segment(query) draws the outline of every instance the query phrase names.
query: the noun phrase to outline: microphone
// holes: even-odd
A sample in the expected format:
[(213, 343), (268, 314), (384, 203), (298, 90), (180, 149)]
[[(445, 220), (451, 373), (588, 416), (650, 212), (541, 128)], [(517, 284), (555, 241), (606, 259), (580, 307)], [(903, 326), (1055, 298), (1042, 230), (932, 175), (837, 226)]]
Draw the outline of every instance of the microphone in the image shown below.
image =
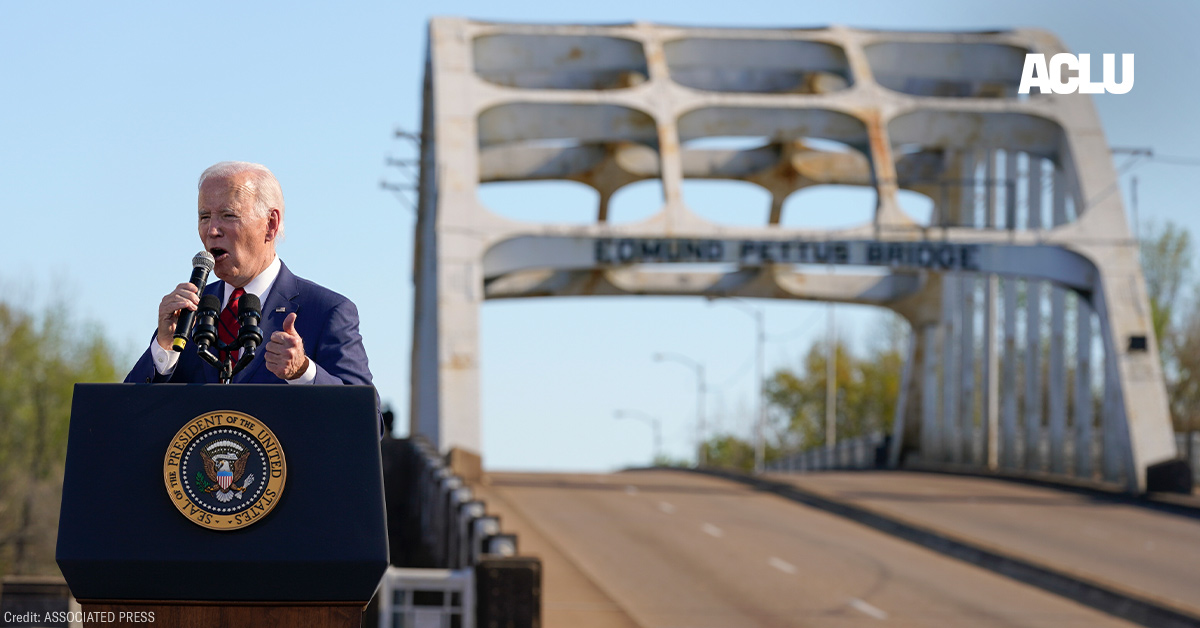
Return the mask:
[(255, 348), (263, 342), (262, 332), (258, 325), (261, 319), (261, 306), (259, 297), (250, 293), (246, 293), (239, 300), (238, 306), (239, 312), (238, 317), (240, 329), (237, 341), (244, 351), (244, 355), (253, 354)]
[(218, 343), (218, 331), (216, 326), (220, 308), (220, 298), (213, 294), (208, 294), (201, 297), (196, 316), (196, 321), (192, 340), (196, 343), (198, 351), (203, 351)]
[[(196, 286), (202, 292), (205, 287), (209, 273), (215, 265), (215, 261), (212, 255), (206, 251), (201, 251), (194, 256), (192, 261), (193, 269), (189, 282)], [(196, 312), (185, 308), (181, 313), (177, 322), (172, 344), (173, 351), (182, 352), (186, 346)]]
[(255, 348), (263, 342), (262, 332), (258, 325), (261, 319), (261, 306), (259, 297), (249, 292), (240, 297), (238, 305), (238, 317), (240, 329), (236, 344), (243, 348), (239, 359), (232, 369), (232, 374), (238, 373), (252, 361), (255, 355)]

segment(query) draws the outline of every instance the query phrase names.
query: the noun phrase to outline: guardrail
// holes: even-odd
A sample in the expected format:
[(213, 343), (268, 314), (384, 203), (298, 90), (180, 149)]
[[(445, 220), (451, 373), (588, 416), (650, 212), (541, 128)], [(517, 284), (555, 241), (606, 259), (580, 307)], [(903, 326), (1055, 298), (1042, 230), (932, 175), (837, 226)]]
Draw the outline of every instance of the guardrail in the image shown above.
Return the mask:
[(429, 550), (436, 567), (454, 569), (473, 567), (486, 557), (510, 557), (518, 555), (517, 535), (502, 533), (499, 517), (487, 514), (485, 501), (475, 499), (472, 491), (461, 478), (454, 473), (429, 442), (420, 436), (410, 439), (418, 454), (417, 488), (420, 493), (420, 509), (421, 539)]
[(363, 625), (384, 628), (427, 625), (468, 627), (494, 625), (530, 628), (539, 625), (541, 573), (539, 559), (518, 556), (518, 536), (503, 531), (499, 515), (489, 514), (485, 502), (475, 497), (474, 492), (429, 441), (420, 436), (384, 444), (384, 468), (393, 564), (388, 570)]
[(819, 447), (791, 454), (775, 460), (765, 465), (766, 471), (779, 472), (797, 472), (823, 470), (884, 468), (886, 461), (886, 446), (888, 439), (881, 434), (875, 433), (856, 438), (839, 441), (833, 448)]
[[(1187, 433), (1175, 433), (1175, 437), (1178, 455), (1180, 458), (1188, 460), (1194, 481), (1200, 485), (1200, 430)], [(1191, 447), (1188, 446), (1188, 437), (1191, 436)]]
[[(806, 471), (887, 468), (887, 450), (890, 444), (890, 438), (874, 432), (857, 438), (839, 441), (834, 448), (815, 447), (811, 449), (790, 454), (767, 463), (765, 469), (772, 472), (802, 472)], [(1187, 445), (1188, 433), (1175, 433), (1175, 439), (1179, 459), (1188, 461), (1194, 482), (1200, 486), (1200, 432), (1191, 432), (1191, 449)], [(1036, 444), (1038, 455), (1045, 456), (1050, 446), (1049, 438), (1044, 435)], [(1100, 435), (1096, 435), (1093, 450), (1093, 458), (1099, 459)], [(1067, 438), (1067, 449), (1073, 452), (1075, 439)], [(926, 464), (923, 468), (938, 466)]]

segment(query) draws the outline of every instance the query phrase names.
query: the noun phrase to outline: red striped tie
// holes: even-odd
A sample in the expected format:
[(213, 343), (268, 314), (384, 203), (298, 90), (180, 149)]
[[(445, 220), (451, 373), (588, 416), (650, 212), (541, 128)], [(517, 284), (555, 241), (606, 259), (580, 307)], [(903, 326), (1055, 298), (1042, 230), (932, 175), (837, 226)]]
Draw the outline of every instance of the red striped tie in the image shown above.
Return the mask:
[[(246, 293), (243, 288), (237, 288), (232, 294), (227, 305), (220, 314), (220, 323), (218, 332), (220, 343), (229, 344), (236, 340), (240, 331), (240, 324), (237, 318), (239, 298)], [(223, 362), (229, 357), (236, 361), (240, 352), (235, 350), (231, 352), (220, 351), (219, 359)]]

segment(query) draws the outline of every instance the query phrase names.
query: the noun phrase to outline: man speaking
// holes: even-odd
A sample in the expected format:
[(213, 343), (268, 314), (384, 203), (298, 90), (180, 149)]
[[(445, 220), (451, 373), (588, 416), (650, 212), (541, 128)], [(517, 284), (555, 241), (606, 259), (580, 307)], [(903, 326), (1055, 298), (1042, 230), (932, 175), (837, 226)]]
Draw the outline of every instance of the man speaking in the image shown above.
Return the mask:
[[(209, 283), (203, 292), (220, 298), (222, 307), (217, 325), (221, 338), (238, 338), (238, 303), (244, 294), (255, 294), (262, 305), (261, 329), (264, 342), (248, 365), (232, 378), (234, 383), (337, 384), (372, 385), (372, 378), (360, 333), (357, 309), (348, 298), (295, 275), (278, 259), (275, 249), (284, 227), (284, 201), (279, 182), (265, 166), (244, 162), (220, 162), (203, 171), (198, 184), (198, 231), (205, 250), (215, 259), (214, 273), (223, 281)], [(192, 350), (179, 353), (171, 349), (178, 318), (184, 310), (197, 310), (200, 300), (199, 288), (184, 282), (163, 297), (158, 309), (158, 327), (154, 340), (125, 379), (126, 383), (199, 383), (219, 381), (219, 373)]]

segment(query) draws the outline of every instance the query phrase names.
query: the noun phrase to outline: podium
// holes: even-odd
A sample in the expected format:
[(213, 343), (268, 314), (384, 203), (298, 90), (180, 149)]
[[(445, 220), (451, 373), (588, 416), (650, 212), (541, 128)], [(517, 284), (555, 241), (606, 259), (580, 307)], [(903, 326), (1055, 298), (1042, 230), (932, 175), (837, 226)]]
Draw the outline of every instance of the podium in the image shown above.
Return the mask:
[(73, 399), (56, 556), (59, 567), (86, 614), (107, 625), (144, 625), (152, 617), (155, 626), (357, 626), (389, 562), (375, 392), (370, 386), (311, 386), (182, 384), (78, 384)]

